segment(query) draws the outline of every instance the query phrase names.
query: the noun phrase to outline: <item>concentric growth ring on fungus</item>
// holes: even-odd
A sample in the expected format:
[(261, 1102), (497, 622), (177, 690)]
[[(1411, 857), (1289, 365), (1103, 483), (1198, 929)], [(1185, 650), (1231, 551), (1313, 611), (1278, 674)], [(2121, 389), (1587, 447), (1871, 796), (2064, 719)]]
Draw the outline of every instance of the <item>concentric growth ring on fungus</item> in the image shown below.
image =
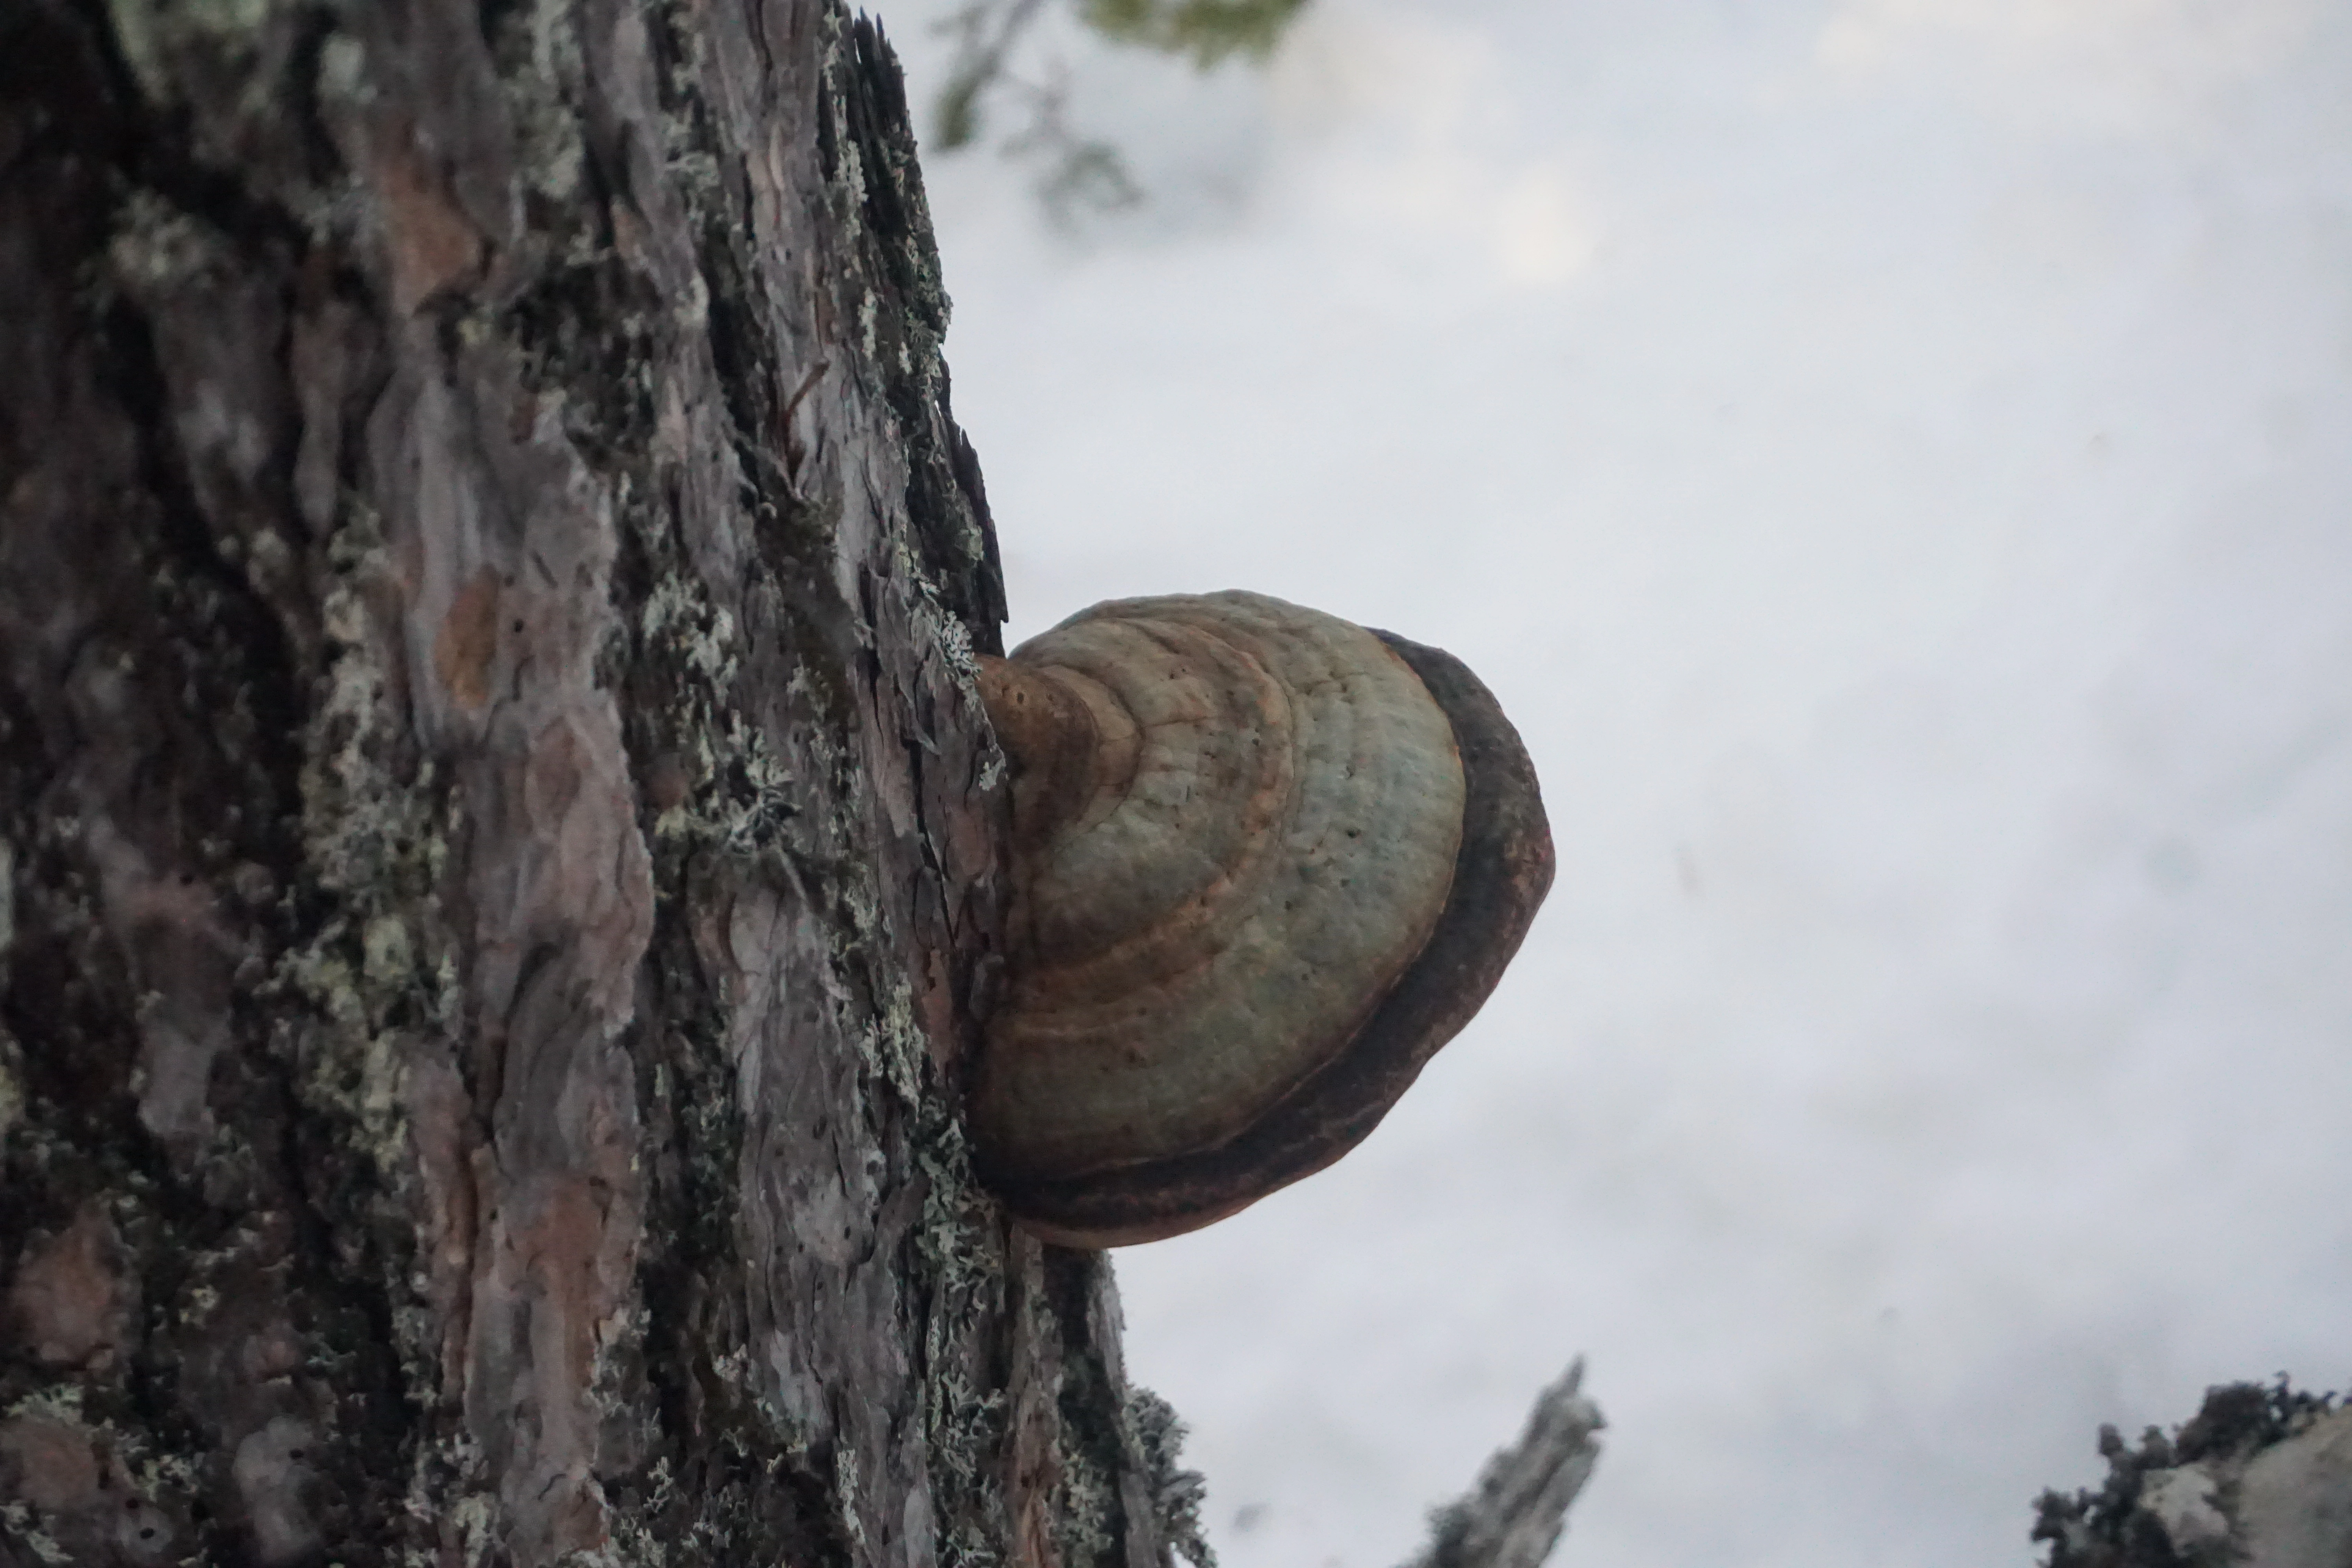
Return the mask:
[(1084, 612), (982, 669), (982, 694), (1013, 771), (1013, 893), (1005, 996), (993, 1016), (969, 1101), (978, 1173), (1026, 1229), (1065, 1246), (1100, 1247), (1155, 1239), (1207, 1225), (1336, 1160), (1369, 1133), (1435, 1051), (1476, 1013), (1517, 949), (1551, 881), (1554, 854), (1526, 749), (1484, 685), (1451, 655), (1262, 595), (1231, 593), (1110, 602)]

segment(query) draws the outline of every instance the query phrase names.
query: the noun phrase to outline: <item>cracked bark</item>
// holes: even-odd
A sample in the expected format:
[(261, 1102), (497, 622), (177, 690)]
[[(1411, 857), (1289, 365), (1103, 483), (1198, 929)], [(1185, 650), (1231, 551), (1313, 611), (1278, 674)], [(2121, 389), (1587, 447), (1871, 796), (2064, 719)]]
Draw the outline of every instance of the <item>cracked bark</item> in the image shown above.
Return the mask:
[(1165, 1408), (1125, 1385), (1108, 1267), (1020, 1237), (971, 1184), (953, 1105), (998, 939), (1002, 768), (970, 680), (1003, 616), (991, 524), (939, 353), (947, 314), (897, 70), (878, 31), (828, 0), (688, 4), (0, 4), (0, 1563), (992, 1563), (1152, 1568), (1183, 1528)]

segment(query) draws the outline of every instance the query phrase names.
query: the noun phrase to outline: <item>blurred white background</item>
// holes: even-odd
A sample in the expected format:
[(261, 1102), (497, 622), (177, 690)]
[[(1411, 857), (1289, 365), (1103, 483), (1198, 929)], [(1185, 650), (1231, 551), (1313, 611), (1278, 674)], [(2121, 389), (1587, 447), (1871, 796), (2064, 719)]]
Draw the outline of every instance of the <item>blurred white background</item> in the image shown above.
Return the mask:
[[(2340, 1388), (2352, 1364), (2352, 5), (2315, 0), (1318, 0), (1267, 72), (1216, 75), (1069, 42), (1075, 117), (1123, 145), (1150, 203), (1070, 231), (1044, 220), (1022, 169), (983, 151), (926, 167), (956, 313), (947, 350), (1000, 526), (1017, 638), (1103, 596), (1246, 585), (1449, 647), (1495, 687), (1538, 759), (1561, 851), (1559, 883), (1504, 988), (1369, 1143), (1334, 1170), (1197, 1236), (1120, 1253), (1133, 1370), (1189, 1417), (1226, 1568), (1389, 1568), (1578, 1352), (1612, 1426), (1556, 1562), (1565, 1568), (1891, 1568), (2025, 1563), (2033, 1495), (2096, 1480), (2095, 1428), (2184, 1420), (2210, 1383), (2274, 1373)], [(919, 0), (887, 14), (924, 93), (945, 66)]]

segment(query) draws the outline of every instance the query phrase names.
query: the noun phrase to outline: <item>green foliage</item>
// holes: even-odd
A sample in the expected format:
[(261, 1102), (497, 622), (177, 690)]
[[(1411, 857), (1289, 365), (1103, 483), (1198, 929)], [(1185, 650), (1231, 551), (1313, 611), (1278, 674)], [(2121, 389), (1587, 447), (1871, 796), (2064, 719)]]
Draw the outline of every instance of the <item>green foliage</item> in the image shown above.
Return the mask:
[[(1132, 205), (1142, 196), (1114, 146), (1073, 129), (1065, 111), (1067, 96), (1066, 68), (1049, 60), (1041, 70), (1017, 68), (1016, 58), (1045, 0), (971, 0), (940, 26), (959, 39), (956, 59), (935, 103), (934, 144), (943, 152), (965, 148), (982, 140), (988, 106), (1007, 100), (1025, 114), (1024, 124), (1001, 142), (1005, 153), (1034, 159), (1045, 166), (1039, 192), (1057, 215), (1077, 206), (1109, 208)], [(1199, 70), (1212, 70), (1232, 58), (1262, 63), (1272, 52), (1307, 0), (1069, 0), (1076, 21), (1108, 41), (1185, 58)]]
[(1260, 61), (1270, 53), (1291, 21), (1303, 7), (1306, 0), (1079, 0), (1081, 18), (1090, 26), (1112, 40), (1191, 56), (1196, 67), (1207, 70), (1234, 54)]
[(988, 81), (981, 73), (961, 68), (941, 90), (936, 106), (937, 142), (943, 150), (953, 151), (966, 147), (976, 139), (979, 128), (978, 100)]
[(1042, 0), (974, 0), (940, 24), (940, 30), (958, 35), (959, 46), (956, 61), (937, 101), (937, 143), (944, 150), (957, 150), (977, 140), (981, 122), (981, 100), (994, 88), (1024, 85), (1009, 75), (1008, 58), (1036, 16)]

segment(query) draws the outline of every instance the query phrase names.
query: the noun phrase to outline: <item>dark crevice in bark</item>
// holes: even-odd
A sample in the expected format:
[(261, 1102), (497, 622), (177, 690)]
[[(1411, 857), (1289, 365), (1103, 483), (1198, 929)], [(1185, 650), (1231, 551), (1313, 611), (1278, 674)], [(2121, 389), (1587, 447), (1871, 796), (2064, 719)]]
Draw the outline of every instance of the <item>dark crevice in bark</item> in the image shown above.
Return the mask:
[(949, 431), (948, 465), (963, 503), (976, 521), (982, 542), (979, 593), (972, 612), (982, 633), (975, 637), (976, 651), (1000, 656), (1004, 652), (1001, 628), (1009, 613), (1004, 595), (1000, 548), (976, 448), (952, 416), (950, 373), (942, 363), (938, 400)]
[[(335, 1554), (352, 1568), (383, 1562), (396, 1536), (403, 1481), (415, 1465), (425, 1409), (404, 1381), (386, 1282), (399, 1276), (401, 1261), (384, 1256), (377, 1226), (347, 1230), (341, 1216), (362, 1215), (381, 1185), (374, 1171), (359, 1169), (349, 1150), (315, 1118), (306, 1116), (284, 1059), (273, 1058), (280, 1160), (289, 1188), (286, 1208), (294, 1233), (289, 1255), (294, 1328), (307, 1344), (310, 1369), (333, 1399), (331, 1426), (337, 1441), (317, 1443), (310, 1464), (319, 1476), (321, 1533), (328, 1542), (351, 1542)], [(319, 1191), (332, 1183), (345, 1191)]]
[(0, 16), (0, 101), (33, 109), (38, 121), (7, 162), (9, 166), (46, 155), (119, 166), (130, 162), (132, 127), (122, 110), (127, 85), (100, 5), (16, 5)]
[[(58, 122), (73, 126), (72, 146), (83, 156), (95, 152), (116, 171), (123, 188), (151, 188), (173, 205), (234, 237), (252, 255), (274, 248), (280, 257), (301, 254), (310, 242), (304, 226), (280, 205), (257, 194), (239, 171), (208, 165), (194, 155), (194, 110), (186, 105), (158, 106), (146, 102), (101, 0), (53, 0), (30, 8), (23, 47), (0, 47), (0, 58), (16, 58), (23, 73), (14, 83), (0, 76), (0, 89), (17, 89)], [(314, 170), (331, 170), (338, 163), (318, 118), (315, 88), (317, 54), (335, 26), (331, 8), (312, 5), (298, 12), (298, 45), (278, 89), (287, 95), (288, 121), (301, 130)]]
[(338, 30), (335, 7), (319, 4), (298, 13), (284, 84), (289, 118), (299, 135), (302, 175), (314, 185), (324, 186), (340, 174), (342, 162), (328, 130), (319, 87), (325, 47)]
[[(237, 804), (245, 818), (236, 836), (244, 858), (263, 865), (284, 863), (299, 791), (299, 736), (309, 716), (304, 683), (280, 619), (219, 549), (215, 521), (207, 516), (188, 477), (185, 455), (171, 437), (171, 397), (146, 317), (119, 301), (103, 318), (100, 384), (112, 393), (139, 435), (138, 467), (156, 522), (150, 556), (155, 568), (204, 604), (170, 605), (197, 618), (194, 626), (160, 628), (156, 640), (173, 652), (196, 710), (184, 715), (194, 724), (225, 714), (250, 720), (237, 725), (233, 742), (255, 768), (267, 794), (238, 788), (214, 798)], [(280, 441), (267, 468), (277, 511), (285, 512), (294, 459), (291, 441)]]
[[(978, 480), (979, 465), (968, 439), (952, 420), (946, 368), (938, 350), (948, 327), (949, 303), (923, 190), (915, 141), (898, 62), (879, 23), (862, 15), (849, 27), (849, 71), (860, 89), (844, 95), (848, 132), (856, 146), (863, 191), (861, 250), (866, 271), (889, 284), (874, 316), (875, 363), (882, 370), (885, 392), (903, 436), (908, 467), (906, 506), (922, 564), (947, 608), (959, 618), (977, 652), (1001, 653), (1005, 607), (994, 526)], [(820, 143), (830, 176), (839, 165), (829, 116), (819, 114)]]
[[(8, 957), (7, 984), (0, 1016), (11, 1036), (29, 1045), (22, 1066), (28, 1121), (60, 1149), (91, 1152), (82, 1158), (109, 1160), (110, 1168), (84, 1176), (74, 1171), (75, 1162), (49, 1168), (43, 1181), (11, 1180), (12, 1202), (0, 1207), (0, 1237), (21, 1244), (24, 1227), (59, 1228), (80, 1198), (135, 1172), (145, 1178), (152, 1154), (127, 1090), (138, 1042), (130, 1023), (103, 1001), (128, 990), (128, 978), (111, 947), (85, 931), (80, 941), (53, 928), (44, 899), (20, 900), (16, 917), (19, 931)], [(16, 873), (27, 885), (69, 889), (79, 878), (51, 847), (18, 861)], [(11, 824), (11, 839), (19, 846), (38, 841), (26, 812)], [(121, 1163), (123, 1150), (138, 1150), (143, 1157), (136, 1166)]]
[[(567, 428), (583, 458), (600, 468), (623, 468), (639, 463), (655, 418), (641, 367), (658, 351), (652, 322), (665, 307), (637, 273), (609, 250), (600, 247), (594, 258), (542, 270), (503, 310), (503, 325), (527, 354), (531, 389), (566, 396)], [(443, 349), (452, 360), (462, 351), (454, 340)], [(462, 325), (452, 314), (451, 330)]]
[(845, 94), (851, 132), (864, 156), (864, 216), (874, 236), (882, 242), (869, 252), (900, 304), (936, 337), (947, 329), (947, 303), (940, 284), (940, 260), (928, 221), (916, 219), (919, 199), (915, 151), (902, 76), (879, 21), (860, 14), (850, 28), (852, 68), (857, 89)]
[(1150, 1521), (1129, 1520), (1120, 1482), (1131, 1467), (1126, 1437), (1119, 1426), (1125, 1392), (1093, 1336), (1100, 1271), (1108, 1267), (1105, 1254), (1047, 1247), (1043, 1250), (1046, 1294), (1058, 1321), (1079, 1329), (1077, 1342), (1064, 1345), (1058, 1405), (1064, 1432), (1061, 1483), (1057, 1489), (1055, 1531), (1066, 1568), (1125, 1568), (1131, 1560), (1127, 1542), (1139, 1530), (1149, 1534)]

